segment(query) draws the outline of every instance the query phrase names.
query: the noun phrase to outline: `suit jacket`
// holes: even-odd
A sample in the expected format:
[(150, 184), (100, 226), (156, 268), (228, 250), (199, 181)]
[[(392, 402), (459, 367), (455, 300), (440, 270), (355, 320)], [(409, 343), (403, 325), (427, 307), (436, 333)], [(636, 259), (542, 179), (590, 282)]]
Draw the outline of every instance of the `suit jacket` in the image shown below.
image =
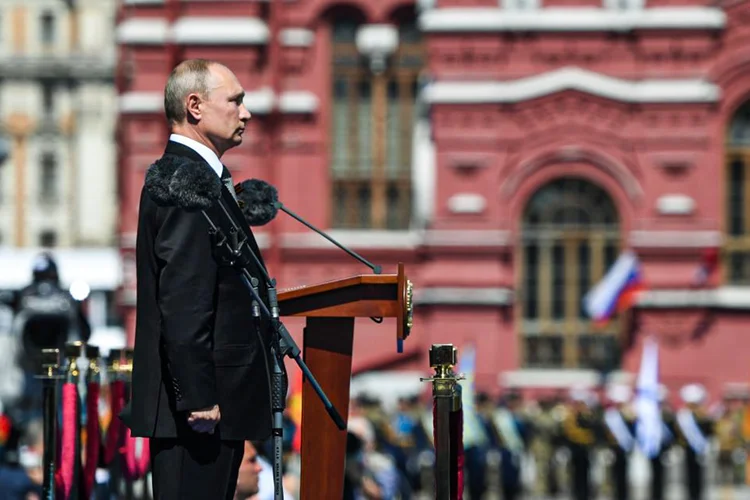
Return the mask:
[[(272, 422), (268, 376), (270, 335), (267, 318), (262, 323), (260, 341), (251, 312), (252, 296), (241, 280), (239, 270), (222, 264), (213, 246), (208, 223), (200, 211), (190, 211), (173, 206), (159, 206), (146, 185), (141, 192), (136, 250), (137, 276), (137, 311), (130, 409), (124, 420), (134, 436), (168, 438), (188, 437), (192, 432), (186, 422), (188, 412), (219, 404), (222, 418), (217, 429), (222, 440), (260, 440), (269, 437)], [(192, 161), (190, 168), (211, 168), (195, 150), (170, 141), (162, 159), (179, 162)], [(262, 259), (253, 235), (234, 199), (226, 187), (222, 187), (221, 200), (248, 237), (249, 247)], [(205, 213), (228, 234), (229, 223), (217, 203)], [(262, 300), (268, 305), (265, 279), (256, 264), (247, 266), (251, 274), (259, 279)]]

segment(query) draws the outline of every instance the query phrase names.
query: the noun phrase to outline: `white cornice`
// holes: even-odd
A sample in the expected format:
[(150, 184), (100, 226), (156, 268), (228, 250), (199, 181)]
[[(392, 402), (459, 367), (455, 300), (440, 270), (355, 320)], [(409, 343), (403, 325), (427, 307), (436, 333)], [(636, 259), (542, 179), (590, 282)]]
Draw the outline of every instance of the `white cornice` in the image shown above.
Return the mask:
[(497, 8), (448, 8), (427, 10), (420, 15), (419, 23), (422, 30), (428, 32), (484, 32), (507, 31), (626, 31), (638, 29), (722, 29), (726, 23), (726, 16), (722, 9), (707, 7), (663, 7), (620, 11), (592, 8), (550, 8), (526, 11), (510, 11)]
[(269, 34), (268, 26), (261, 19), (251, 18), (197, 17), (184, 17), (176, 21), (172, 28), (173, 41), (177, 43), (215, 45), (232, 45), (263, 44), (267, 42)]
[[(551, 369), (523, 369), (521, 370), (501, 372), (498, 376), (498, 382), (501, 387), (526, 388), (560, 388), (560, 389), (577, 387), (584, 388), (594, 388), (601, 383), (601, 373), (593, 370)], [(616, 370), (609, 375), (611, 383), (632, 383), (634, 376), (630, 373)]]
[(248, 45), (265, 44), (268, 39), (269, 33), (266, 23), (256, 18), (204, 17), (182, 17), (170, 26), (166, 20), (155, 18), (134, 17), (125, 20), (117, 26), (116, 37), (118, 43), (131, 45), (146, 44), (150, 45), (171, 42), (182, 44), (203, 45)]
[[(119, 96), (119, 111), (124, 114), (147, 113), (163, 113), (163, 95), (159, 92), (129, 92)], [(299, 113), (314, 113), (318, 107), (318, 98), (313, 93), (306, 91), (289, 91), (282, 94), (280, 100), (280, 109), (282, 113), (290, 114)], [(248, 92), (245, 97), (244, 103), (249, 111), (260, 115), (269, 113), (273, 105), (274, 99), (274, 93), (268, 88), (263, 88), (254, 92)]]
[(164, 105), (163, 94), (156, 92), (129, 92), (119, 96), (118, 108), (120, 113), (125, 114), (155, 113), (164, 111)]
[(635, 230), (630, 232), (629, 243), (633, 248), (695, 248), (716, 247), (722, 244), (722, 235), (720, 231), (704, 230), (692, 230), (688, 231), (670, 230)]
[(312, 45), (315, 38), (315, 33), (311, 30), (303, 28), (285, 28), (280, 31), (279, 38), (282, 45), (288, 47), (307, 47)]
[(116, 39), (118, 43), (122, 44), (139, 45), (137, 44), (157, 45), (165, 43), (169, 37), (169, 25), (165, 20), (153, 18), (131, 18), (125, 20), (119, 24), (116, 29)]
[(566, 90), (574, 90), (619, 101), (640, 103), (657, 102), (661, 103), (716, 102), (720, 97), (720, 87), (701, 79), (676, 79), (626, 80), (605, 75), (574, 67), (566, 67), (554, 71), (510, 81), (483, 82), (479, 81), (439, 81), (431, 83), (425, 88), (423, 96), (426, 102), (433, 104), (467, 104), (520, 102), (552, 94)]
[[(409, 250), (417, 248), (421, 241), (421, 233), (416, 231), (392, 231), (370, 230), (326, 230), (327, 234), (344, 246), (351, 248), (364, 249), (386, 249)], [(316, 233), (310, 232), (290, 233), (282, 235), (282, 247), (293, 249), (295, 248), (304, 249), (326, 248), (337, 249), (334, 245)]]
[(511, 235), (510, 231), (504, 230), (428, 230), (424, 232), (423, 243), (425, 246), (458, 247), (503, 247), (511, 244)]
[(459, 305), (482, 306), (504, 306), (512, 304), (514, 295), (513, 290), (506, 288), (497, 288), (485, 287), (481, 288), (469, 287), (428, 287), (415, 289), (414, 301), (416, 306), (433, 305)]
[(726, 286), (714, 289), (700, 290), (654, 290), (642, 292), (639, 296), (637, 304), (643, 308), (679, 308), (712, 307), (727, 309), (737, 309), (741, 310), (750, 309), (750, 287), (732, 286)]

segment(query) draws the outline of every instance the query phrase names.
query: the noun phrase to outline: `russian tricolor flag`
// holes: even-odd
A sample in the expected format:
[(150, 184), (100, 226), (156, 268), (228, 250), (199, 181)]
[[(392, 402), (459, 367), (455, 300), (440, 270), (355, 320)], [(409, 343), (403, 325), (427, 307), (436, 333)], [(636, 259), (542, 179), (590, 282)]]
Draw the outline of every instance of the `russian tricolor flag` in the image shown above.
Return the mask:
[(596, 324), (606, 324), (615, 313), (623, 311), (631, 307), (635, 301), (636, 294), (643, 289), (642, 274), (637, 256), (631, 251), (626, 251), (620, 255), (618, 259), (600, 282), (584, 296), (584, 307), (587, 314)]

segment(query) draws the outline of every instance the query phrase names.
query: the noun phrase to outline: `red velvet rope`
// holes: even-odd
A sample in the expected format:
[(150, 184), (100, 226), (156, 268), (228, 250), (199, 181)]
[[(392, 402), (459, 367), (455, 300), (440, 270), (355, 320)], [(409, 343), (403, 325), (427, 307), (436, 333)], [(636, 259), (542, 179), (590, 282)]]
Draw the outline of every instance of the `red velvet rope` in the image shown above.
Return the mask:
[(129, 429), (125, 429), (125, 448), (124, 452), (125, 458), (125, 470), (123, 471), (126, 479), (133, 481), (144, 477), (148, 471), (150, 463), (149, 439), (143, 439), (143, 444), (140, 457), (136, 457), (136, 442), (137, 438), (132, 437)]
[(115, 380), (110, 385), (110, 410), (111, 416), (109, 425), (107, 429), (103, 454), (103, 465), (107, 466), (111, 464), (118, 450), (118, 444), (122, 427), (119, 414), (124, 406), (125, 394), (125, 383), (120, 380)]
[(61, 448), (58, 466), (55, 476), (57, 497), (62, 500), (66, 500), (70, 498), (76, 461), (76, 431), (78, 419), (78, 393), (76, 384), (72, 382), (65, 382), (62, 388), (62, 425)]
[(87, 388), (87, 419), (86, 432), (87, 438), (86, 447), (85, 462), (83, 470), (83, 491), (85, 499), (90, 499), (92, 494), (96, 470), (98, 465), (101, 442), (100, 421), (99, 410), (100, 384), (97, 382), (90, 382)]

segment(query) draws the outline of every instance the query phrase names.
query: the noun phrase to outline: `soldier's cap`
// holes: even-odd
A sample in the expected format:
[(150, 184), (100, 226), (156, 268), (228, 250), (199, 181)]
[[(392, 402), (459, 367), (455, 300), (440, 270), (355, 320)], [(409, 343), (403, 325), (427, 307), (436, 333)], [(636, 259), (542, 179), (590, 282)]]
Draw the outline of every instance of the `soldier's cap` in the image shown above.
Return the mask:
[(700, 404), (705, 400), (706, 396), (706, 389), (700, 384), (690, 384), (683, 386), (680, 392), (681, 399), (688, 404)]
[(632, 394), (632, 390), (628, 385), (622, 384), (613, 384), (608, 387), (607, 394), (607, 398), (614, 403), (619, 404), (627, 403), (631, 398)]

